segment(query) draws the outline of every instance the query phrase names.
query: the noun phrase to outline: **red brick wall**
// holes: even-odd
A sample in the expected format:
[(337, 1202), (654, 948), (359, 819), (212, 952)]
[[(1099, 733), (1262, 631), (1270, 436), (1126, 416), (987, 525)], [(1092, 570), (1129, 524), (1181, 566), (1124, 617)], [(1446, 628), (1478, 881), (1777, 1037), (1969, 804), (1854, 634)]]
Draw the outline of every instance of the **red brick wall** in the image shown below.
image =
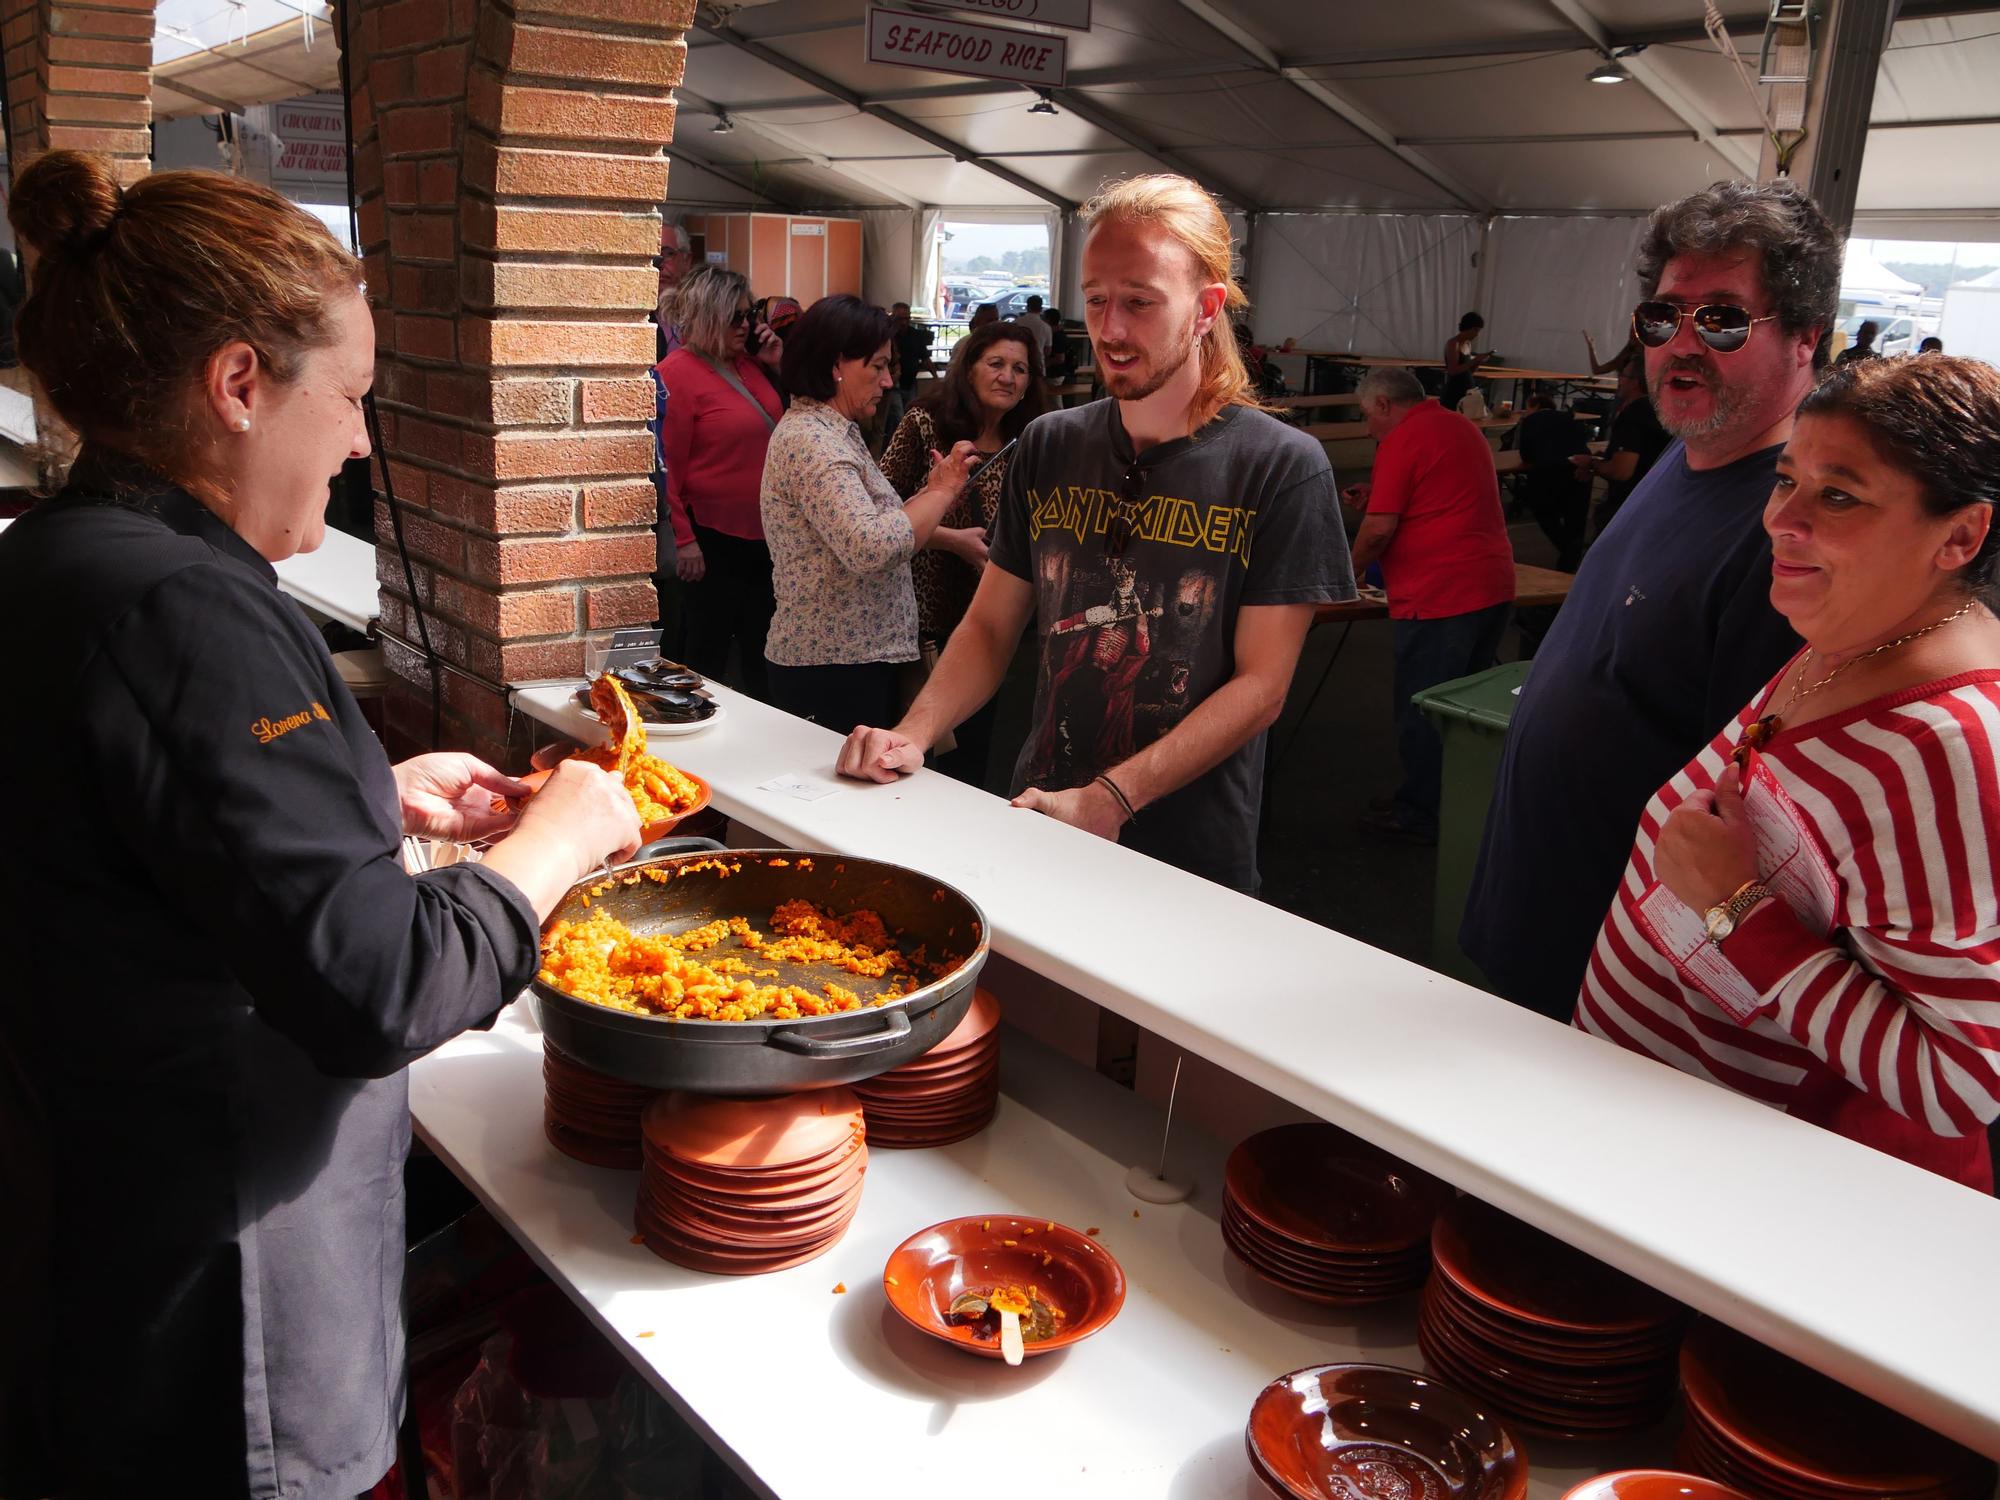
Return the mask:
[(45, 0), (0, 0), (0, 30), (11, 119), (7, 121), (12, 169), (17, 172), (45, 149), (74, 148), (112, 156), (122, 179), (130, 183), (149, 171), (150, 77), (155, 0), (85, 0), (80, 4), (52, 4)]
[[(511, 724), (501, 684), (582, 672), (586, 639), (654, 619), (650, 412), (655, 270), (674, 111), (694, 0), (537, 0), (518, 9), (482, 0), (356, 0), (342, 20), (347, 31), (362, 245), (379, 340), (377, 387), (390, 469), (434, 649), (455, 670), (442, 674), (442, 742), (517, 767), (526, 751), (525, 726)], [(387, 707), (391, 755), (429, 747), (433, 680), (421, 655), (392, 637), (383, 646), (396, 681)], [(378, 574), (384, 630), (413, 644), (419, 638), (385, 503), (377, 497)]]

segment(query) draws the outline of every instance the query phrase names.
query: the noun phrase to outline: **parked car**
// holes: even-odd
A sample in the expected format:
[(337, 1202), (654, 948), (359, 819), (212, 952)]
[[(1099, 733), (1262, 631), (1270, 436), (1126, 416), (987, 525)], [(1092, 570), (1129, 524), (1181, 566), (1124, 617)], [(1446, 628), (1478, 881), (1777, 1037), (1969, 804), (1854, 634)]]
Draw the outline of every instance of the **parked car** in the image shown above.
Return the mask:
[(1915, 320), (1911, 317), (1859, 311), (1842, 320), (1840, 327), (1846, 335), (1847, 345), (1852, 347), (1862, 322), (1876, 321), (1879, 331), (1873, 347), (1881, 354), (1887, 356), (1914, 352), (1918, 336)]
[(1032, 296), (1041, 297), (1045, 307), (1051, 298), (1046, 286), (1017, 286), (1002, 294), (984, 299), (995, 303), (1002, 321), (1016, 318), (1025, 312), (1027, 299)]

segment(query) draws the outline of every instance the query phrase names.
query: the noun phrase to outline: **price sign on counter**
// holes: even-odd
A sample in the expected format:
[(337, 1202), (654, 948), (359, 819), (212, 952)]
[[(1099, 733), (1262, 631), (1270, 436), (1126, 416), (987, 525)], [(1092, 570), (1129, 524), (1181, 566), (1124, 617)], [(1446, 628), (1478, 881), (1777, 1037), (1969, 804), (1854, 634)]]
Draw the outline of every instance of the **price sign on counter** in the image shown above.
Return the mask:
[(775, 792), (808, 802), (818, 801), (835, 794), (842, 789), (837, 784), (793, 773), (786, 773), (759, 784), (758, 790)]
[(934, 72), (951, 73), (1047, 87), (1061, 87), (1065, 81), (1066, 43), (1063, 38), (907, 13), (870, 6), (867, 12), (866, 55), (870, 62)]

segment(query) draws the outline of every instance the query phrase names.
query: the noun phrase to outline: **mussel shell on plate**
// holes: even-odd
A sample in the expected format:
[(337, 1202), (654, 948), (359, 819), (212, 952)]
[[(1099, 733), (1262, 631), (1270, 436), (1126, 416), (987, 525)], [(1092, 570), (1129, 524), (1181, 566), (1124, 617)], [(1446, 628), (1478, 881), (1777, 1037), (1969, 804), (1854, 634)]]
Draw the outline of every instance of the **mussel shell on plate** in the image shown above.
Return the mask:
[(664, 689), (692, 691), (705, 685), (705, 677), (692, 669), (663, 657), (635, 663), (616, 669), (613, 674), (630, 689), (642, 691), (658, 691)]
[[(698, 693), (678, 689), (628, 688), (628, 694), (643, 721), (648, 723), (675, 724), (700, 722), (713, 716), (717, 709), (713, 701)], [(586, 709), (590, 709), (589, 688), (578, 690), (575, 700)]]

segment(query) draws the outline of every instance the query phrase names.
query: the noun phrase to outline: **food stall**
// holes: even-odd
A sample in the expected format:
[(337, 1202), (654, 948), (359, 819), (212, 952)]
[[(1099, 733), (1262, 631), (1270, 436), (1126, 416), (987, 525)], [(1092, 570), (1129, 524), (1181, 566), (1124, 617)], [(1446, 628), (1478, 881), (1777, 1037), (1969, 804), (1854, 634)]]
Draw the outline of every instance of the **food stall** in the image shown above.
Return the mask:
[[(1305, 1302), (1250, 1274), (1223, 1241), (1224, 1157), (1250, 1124), (1308, 1116), (1332, 1122), (1602, 1261), (1985, 1454), (2000, 1454), (2000, 1385), (1991, 1368), (2000, 1310), (1960, 1286), (2000, 1230), (1999, 1203), (1351, 940), (928, 772), (883, 787), (835, 781), (836, 736), (718, 687), (715, 719), (651, 747), (707, 782), (738, 843), (818, 850), (906, 864), (968, 894), (986, 914), (994, 956), (985, 980), (1005, 1005), (999, 1113), (984, 1132), (937, 1150), (873, 1152), (857, 1210), (842, 1239), (816, 1260), (764, 1276), (710, 1276), (667, 1263), (633, 1240), (634, 1172), (586, 1166), (555, 1153), (541, 1131), (542, 1043), (526, 1006), (442, 1049), (412, 1070), (412, 1113), (424, 1138), (602, 1330), (756, 1490), (777, 1496), (920, 1495), (948, 1485), (968, 1493), (1203, 1497), (1265, 1494), (1244, 1456), (1244, 1420), (1266, 1383), (1301, 1366), (1350, 1359), (1422, 1368), (1412, 1298), (1359, 1308)], [(1011, 1370), (918, 1332), (888, 1305), (882, 1271), (895, 1247), (928, 1225), (961, 1215), (1016, 1215), (1095, 1234), (1125, 1271), (1123, 1310), (1091, 1339)], [(1167, 1136), (1163, 1177), (1192, 1186), (1185, 1202), (1154, 1202), (1163, 1121), (1158, 1105), (1097, 1075), (1072, 1040), (1094, 1006), (1114, 1012), (1236, 1086)], [(1673, 1421), (1609, 1445), (1527, 1442), (1530, 1496), (1554, 1498), (1583, 1476), (1672, 1458)], [(518, 689), (516, 709), (582, 741), (601, 735), (566, 682)]]

